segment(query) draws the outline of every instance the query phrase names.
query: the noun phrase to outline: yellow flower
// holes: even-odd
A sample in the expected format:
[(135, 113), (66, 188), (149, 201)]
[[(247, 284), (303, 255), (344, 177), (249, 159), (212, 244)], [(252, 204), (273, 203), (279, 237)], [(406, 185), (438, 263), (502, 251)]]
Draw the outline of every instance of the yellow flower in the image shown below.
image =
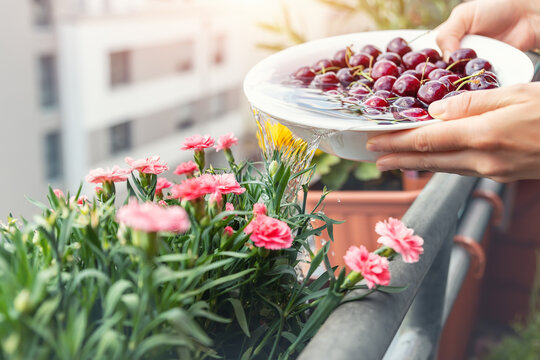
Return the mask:
[(274, 150), (278, 150), (285, 158), (290, 159), (296, 158), (301, 160), (307, 156), (308, 145), (304, 140), (293, 135), (291, 131), (285, 126), (279, 123), (272, 123), (270, 119), (263, 119), (260, 112), (259, 114), (257, 123), (258, 127), (257, 136), (259, 146), (265, 154), (272, 154)]

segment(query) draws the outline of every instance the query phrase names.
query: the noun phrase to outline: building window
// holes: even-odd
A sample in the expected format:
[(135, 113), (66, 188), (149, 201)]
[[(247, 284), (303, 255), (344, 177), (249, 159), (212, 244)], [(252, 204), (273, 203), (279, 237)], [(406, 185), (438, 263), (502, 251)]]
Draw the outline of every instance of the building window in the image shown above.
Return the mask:
[(132, 141), (131, 120), (123, 123), (112, 126), (109, 130), (110, 136), (110, 151), (112, 155), (122, 152), (130, 150), (132, 146)]
[(38, 26), (44, 26), (42, 27), (50, 26), (52, 21), (52, 13), (51, 0), (32, 0), (32, 4), (33, 18), (34, 24)]
[(56, 59), (54, 55), (47, 54), (40, 56), (38, 65), (39, 69), (40, 102), (42, 107), (47, 108), (56, 107), (58, 102), (57, 76), (56, 75)]
[(131, 79), (130, 65), (131, 51), (120, 51), (118, 52), (114, 52), (109, 54), (110, 69), (110, 82), (112, 87), (123, 85), (130, 83)]
[(61, 136), (60, 132), (56, 131), (50, 133), (45, 136), (45, 149), (44, 153), (45, 155), (46, 177), (48, 181), (53, 181), (61, 179), (63, 176), (63, 170), (61, 144)]

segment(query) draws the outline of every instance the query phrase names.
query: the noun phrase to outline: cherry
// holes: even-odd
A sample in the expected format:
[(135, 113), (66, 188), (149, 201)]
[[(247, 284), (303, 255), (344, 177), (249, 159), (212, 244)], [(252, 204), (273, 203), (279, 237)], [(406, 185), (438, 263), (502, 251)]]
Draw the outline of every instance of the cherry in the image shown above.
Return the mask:
[(416, 96), (419, 89), (421, 85), (420, 80), (416, 77), (412, 75), (406, 74), (408, 75), (403, 75), (398, 78), (393, 85), (392, 91), (399, 96)]
[(479, 75), (474, 77), (469, 80), (466, 86), (467, 86), (468, 90), (474, 91), (475, 90), (481, 90), (497, 88), (499, 87), (498, 83), (494, 81), (488, 76), (483, 75)]
[(371, 94), (371, 91), (367, 87), (360, 85), (355, 85), (349, 90), (349, 94), (358, 97), (363, 97), (369, 94)]
[(451, 71), (443, 69), (436, 69), (432, 71), (431, 71), (428, 76), (428, 79), (433, 80), (438, 80), (442, 77), (448, 75), (453, 74)]
[(465, 69), (465, 74), (468, 75), (472, 75), (477, 72), (483, 69), (489, 72), (492, 68), (491, 63), (484, 59), (480, 58), (476, 58), (471, 60), (466, 64)]
[(322, 69), (327, 69), (334, 66), (332, 60), (328, 59), (322, 59), (318, 61), (312, 66), (313, 72), (314, 70), (317, 74), (318, 73), (324, 70)]
[(382, 90), (386, 90), (391, 91), (394, 84), (396, 80), (396, 76), (386, 75), (388, 76), (383, 76), (376, 80), (373, 86), (373, 90), (375, 91)]
[(398, 54), (403, 57), (403, 55), (411, 51), (411, 49), (408, 45), (407, 41), (400, 37), (396, 37), (389, 42), (387, 46), (387, 52), (393, 52)]
[(392, 96), (396, 96), (390, 91), (386, 90), (379, 90), (374, 93), (375, 96), (378, 96), (388, 100), (388, 99), (394, 97)]
[(438, 81), (429, 81), (421, 86), (418, 91), (417, 98), (427, 104), (431, 104), (433, 102), (441, 99), (448, 93), (448, 89), (442, 82)]
[(401, 65), (402, 61), (401, 57), (398, 54), (390, 52), (388, 52), (386, 53), (381, 54), (377, 57), (377, 61), (382, 60), (388, 60), (394, 62), (397, 66)]
[(414, 70), (422, 76), (420, 77), (427, 78), (430, 73), (434, 70), (438, 69), (439, 68), (432, 63), (430, 62), (425, 62), (418, 64)]
[(438, 51), (432, 48), (426, 48), (419, 51), (419, 52), (423, 54), (428, 58), (430, 62), (434, 63), (440, 60), (441, 60), (441, 56)]
[(374, 108), (385, 108), (389, 106), (389, 105), (388, 101), (384, 98), (379, 96), (373, 95), (363, 101), (364, 106)]
[(401, 75), (401, 76), (406, 75), (410, 75), (414, 76), (420, 80), (422, 75), (415, 70), (405, 70)]
[(448, 75), (446, 75), (440, 78), (439, 81), (443, 83), (448, 89), (450, 91), (454, 91), (457, 87), (459, 85), (454, 85), (455, 82), (461, 79), (458, 75), (452, 74)]
[(377, 62), (376, 62), (371, 72), (371, 77), (376, 80), (377, 79), (383, 76), (389, 75), (398, 77), (399, 73), (397, 66), (392, 62), (388, 60), (382, 60)]
[(449, 67), (452, 71), (461, 73), (463, 72), (468, 61), (477, 57), (476, 53), (473, 49), (467, 48), (463, 48), (456, 50), (450, 54), (449, 61), (450, 64)]
[(323, 74), (317, 74), (312, 83), (314, 86), (323, 90), (329, 90), (336, 89), (338, 86), (340, 82), (338, 78), (334, 72), (330, 71)]
[(381, 51), (376, 47), (372, 45), (366, 45), (360, 49), (360, 51), (369, 55), (375, 59), (381, 54)]
[(412, 109), (407, 109), (400, 112), (399, 113), (402, 117), (410, 119), (416, 121), (424, 121), (433, 119), (425, 109), (421, 108), (410, 108)]
[(301, 81), (304, 85), (309, 85), (314, 78), (316, 74), (313, 70), (306, 66), (300, 68), (293, 74), (293, 78)]
[(412, 51), (405, 54), (402, 59), (404, 66), (408, 69), (415, 69), (417, 65), (422, 63), (426, 63), (427, 57), (423, 54), (419, 52), (416, 52)]
[(448, 63), (442, 60), (439, 60), (434, 63), (436, 67), (437, 67), (441, 69), (446, 69), (448, 67)]
[(347, 55), (351, 56), (353, 51), (347, 48), (346, 49), (342, 49), (336, 52), (332, 61), (334, 65), (342, 68), (347, 67)]
[(361, 52), (350, 57), (349, 62), (350, 67), (355, 67), (362, 66), (366, 68), (371, 65), (373, 61), (373, 57), (370, 55), (366, 53)]
[(421, 108), (422, 104), (414, 97), (408, 96), (404, 96), (406, 97), (401, 97), (394, 102), (393, 105), (396, 108), (402, 110), (402, 109), (417, 108)]
[(444, 99), (461, 94), (462, 93), (467, 92), (464, 90), (459, 90), (457, 91), (452, 91), (445, 95), (442, 99)]
[[(368, 79), (360, 74), (360, 75), (356, 76), (358, 77), (358, 81), (357, 79), (356, 82), (363, 84), (366, 86), (369, 86), (367, 87), (372, 88), (374, 84), (374, 82)], [(371, 70), (370, 68), (366, 69), (364, 71), (365, 74), (370, 74)], [(368, 70), (370, 71), (367, 71)]]
[(346, 87), (355, 80), (349, 68), (343, 68), (338, 71), (336, 75), (340, 82), (344, 87)]

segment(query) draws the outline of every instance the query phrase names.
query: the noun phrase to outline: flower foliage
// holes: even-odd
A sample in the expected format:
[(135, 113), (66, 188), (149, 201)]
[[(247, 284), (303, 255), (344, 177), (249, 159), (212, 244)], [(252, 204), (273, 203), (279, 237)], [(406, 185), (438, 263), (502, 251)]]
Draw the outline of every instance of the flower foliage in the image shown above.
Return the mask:
[[(316, 209), (306, 209), (305, 203), (288, 202), (285, 192), (290, 182), (312, 172), (312, 167), (295, 174), (280, 158), (279, 151), (265, 163), (236, 162), (229, 147), (223, 151), (231, 168), (219, 169), (204, 166), (204, 150), (215, 143), (211, 137), (195, 136), (186, 140), (185, 148), (193, 151), (195, 161), (188, 171), (176, 171), (186, 177), (178, 183), (156, 176), (169, 167), (157, 157), (128, 161), (131, 171), (118, 168), (93, 170), (87, 177), (88, 182), (101, 184), (92, 200), (78, 193), (73, 196), (49, 189), (49, 205), (36, 203), (43, 211), (33, 222), (9, 220), (0, 229), (0, 358), (43, 359), (209, 359), (287, 359), (297, 355), (351, 288), (381, 289), (389, 282), (388, 257), (393, 250), (383, 247), (387, 254), (376, 254), (354, 248), (350, 256), (353, 271), (347, 276), (344, 268), (336, 275), (328, 260), (329, 242), (314, 254), (308, 240), (327, 228), (330, 235), (335, 222)], [(128, 195), (124, 202), (116, 196), (118, 181), (125, 181)], [(319, 220), (323, 225), (313, 229), (310, 220)], [(315, 270), (324, 265), (327, 269), (315, 277)], [(368, 286), (356, 284), (364, 277)]]

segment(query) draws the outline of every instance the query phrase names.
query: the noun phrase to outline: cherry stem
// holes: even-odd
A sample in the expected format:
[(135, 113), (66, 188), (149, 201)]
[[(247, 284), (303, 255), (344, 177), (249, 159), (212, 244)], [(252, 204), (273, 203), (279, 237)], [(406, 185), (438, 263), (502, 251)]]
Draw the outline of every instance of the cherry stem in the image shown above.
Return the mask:
[(484, 74), (485, 70), (486, 69), (481, 69), (473, 74), (459, 79), (453, 82), (452, 85), (456, 86), (458, 84), (462, 82), (470, 79), (477, 76)]
[(456, 61), (448, 66), (446, 69), (447, 70), (449, 70), (457, 64), (463, 62), (469, 61), (473, 59), (471, 58), (464, 58), (466, 59), (461, 59)]

